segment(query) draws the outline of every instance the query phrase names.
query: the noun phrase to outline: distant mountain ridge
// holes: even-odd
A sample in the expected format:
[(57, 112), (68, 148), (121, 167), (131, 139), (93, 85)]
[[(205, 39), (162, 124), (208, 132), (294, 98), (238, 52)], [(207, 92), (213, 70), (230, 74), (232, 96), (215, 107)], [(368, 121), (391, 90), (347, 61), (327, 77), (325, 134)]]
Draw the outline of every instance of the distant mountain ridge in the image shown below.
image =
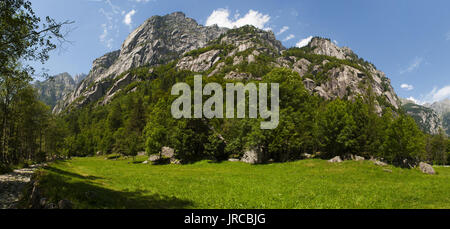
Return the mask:
[(37, 90), (39, 99), (48, 105), (52, 108), (56, 105), (58, 101), (64, 100), (67, 95), (73, 92), (76, 87), (86, 76), (85, 74), (78, 74), (73, 77), (68, 73), (66, 72), (53, 76), (52, 76), (42, 82), (40, 81), (35, 82), (33, 85)]
[[(260, 61), (267, 66), (288, 68), (299, 73), (304, 80), (305, 87), (311, 92), (326, 99), (344, 98), (351, 99), (359, 95), (365, 95), (369, 87), (376, 97), (375, 106), (379, 113), (386, 107), (398, 108), (402, 105), (391, 85), (389, 80), (384, 73), (376, 69), (374, 65), (362, 60), (350, 49), (346, 47), (339, 47), (329, 39), (314, 37), (306, 47), (299, 49), (286, 49), (275, 37), (272, 31), (264, 31), (251, 26), (246, 26), (236, 29), (220, 28), (216, 26), (201, 26), (193, 19), (186, 17), (181, 11), (163, 16), (154, 16), (147, 20), (127, 37), (120, 50), (108, 53), (94, 61), (92, 69), (85, 79), (69, 93), (57, 102), (53, 112), (57, 114), (95, 102), (99, 104), (107, 104), (123, 88), (141, 79), (130, 70), (148, 66), (150, 73), (155, 66), (175, 61), (176, 70), (186, 70), (211, 76), (220, 75), (227, 79), (236, 79), (257, 78), (263, 76), (253, 75), (243, 68), (243, 64), (250, 65)], [(263, 66), (251, 66), (258, 68)]]
[(415, 103), (416, 102), (406, 99), (402, 99), (402, 108), (411, 116), (416, 120), (416, 122), (422, 130), (430, 134), (438, 134), (440, 129), (443, 129), (450, 137), (450, 99), (447, 99), (429, 104), (420, 105)]

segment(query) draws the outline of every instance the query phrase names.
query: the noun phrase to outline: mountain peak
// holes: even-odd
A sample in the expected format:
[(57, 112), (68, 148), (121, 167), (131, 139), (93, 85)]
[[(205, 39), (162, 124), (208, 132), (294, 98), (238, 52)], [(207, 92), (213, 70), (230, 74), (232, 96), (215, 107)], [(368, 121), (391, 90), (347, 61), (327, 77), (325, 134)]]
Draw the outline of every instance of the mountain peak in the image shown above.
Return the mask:
[(339, 59), (353, 59), (355, 55), (351, 49), (347, 47), (339, 47), (333, 42), (330, 39), (318, 37), (314, 37), (309, 43), (307, 46), (311, 49), (314, 54), (330, 56), (335, 57)]

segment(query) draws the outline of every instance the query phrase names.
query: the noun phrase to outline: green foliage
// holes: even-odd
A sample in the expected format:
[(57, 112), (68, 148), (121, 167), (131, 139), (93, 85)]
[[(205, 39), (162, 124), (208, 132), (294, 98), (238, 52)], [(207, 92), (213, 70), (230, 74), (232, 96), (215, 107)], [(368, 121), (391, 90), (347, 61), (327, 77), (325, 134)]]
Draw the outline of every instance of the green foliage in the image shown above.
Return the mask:
[(383, 157), (391, 163), (399, 165), (403, 164), (403, 160), (407, 159), (411, 161), (419, 161), (424, 159), (425, 149), (425, 139), (424, 135), (418, 127), (415, 122), (413, 118), (401, 114), (399, 118), (394, 119), (387, 129), (385, 133), (385, 140), (383, 146)]
[[(381, 167), (375, 165), (370, 161), (345, 161), (336, 165), (323, 160), (306, 160), (284, 163), (276, 163), (254, 166), (239, 162), (210, 163), (210, 161), (203, 161), (187, 165), (157, 165), (133, 164), (131, 159), (106, 160), (102, 157), (79, 158), (59, 163), (53, 163), (40, 174), (39, 178), (42, 194), (51, 202), (57, 202), (62, 199), (69, 199), (76, 209), (138, 209), (142, 208), (171, 209), (192, 209), (322, 209), (326, 208), (339, 209), (391, 209), (450, 208), (450, 168), (435, 167), (437, 174), (432, 176), (423, 173), (417, 169), (404, 169), (391, 166)], [(86, 192), (95, 193), (96, 198), (86, 198)], [(148, 158), (139, 156), (135, 161), (142, 162)], [(387, 169), (393, 171), (388, 174)]]

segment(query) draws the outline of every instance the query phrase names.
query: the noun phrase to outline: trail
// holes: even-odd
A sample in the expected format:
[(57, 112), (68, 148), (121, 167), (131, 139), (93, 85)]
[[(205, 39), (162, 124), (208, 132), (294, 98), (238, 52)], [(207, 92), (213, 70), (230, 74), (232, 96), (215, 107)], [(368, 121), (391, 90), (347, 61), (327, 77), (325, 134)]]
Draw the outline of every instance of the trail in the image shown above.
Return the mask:
[(30, 182), (32, 176), (37, 169), (43, 165), (33, 165), (29, 167), (31, 168), (17, 169), (10, 173), (6, 174), (0, 175), (0, 209), (14, 209), (20, 198), (24, 188), (26, 184)]

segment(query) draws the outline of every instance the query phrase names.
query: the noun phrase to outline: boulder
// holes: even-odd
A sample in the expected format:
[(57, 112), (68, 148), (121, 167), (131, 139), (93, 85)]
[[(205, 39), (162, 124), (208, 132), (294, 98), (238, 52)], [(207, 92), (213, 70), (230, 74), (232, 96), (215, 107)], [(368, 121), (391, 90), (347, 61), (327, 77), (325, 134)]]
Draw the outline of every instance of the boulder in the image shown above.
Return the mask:
[(227, 160), (231, 162), (237, 162), (241, 160), (235, 158), (231, 158)]
[(147, 160), (151, 162), (155, 162), (159, 160), (160, 160), (160, 156), (158, 155), (150, 155), (149, 159)]
[(41, 198), (40, 201), (40, 205), (43, 209), (47, 204), (47, 198)]
[(143, 162), (141, 163), (143, 164), (148, 164), (148, 160)]
[(431, 165), (423, 162), (420, 162), (419, 164), (420, 170), (424, 173), (433, 175), (434, 173), (435, 175), (435, 171)]
[(314, 158), (314, 155), (306, 153), (305, 152), (302, 156), (305, 158), (309, 159)]
[(387, 166), (387, 163), (377, 160), (375, 160), (374, 163), (375, 165), (380, 166)]
[(170, 162), (171, 164), (180, 165), (181, 163), (181, 161), (177, 159), (173, 158), (170, 158)]
[(357, 155), (353, 155), (355, 156), (352, 156), (352, 160), (359, 161), (364, 161), (365, 159), (366, 158)]
[(67, 200), (60, 200), (58, 203), (59, 210), (60, 209), (72, 209), (72, 205), (71, 201)]
[(253, 150), (248, 150), (246, 151), (241, 159), (241, 161), (246, 163), (253, 164), (257, 164), (262, 162), (262, 155), (255, 150), (251, 149)]
[(329, 160), (328, 161), (328, 162), (333, 163), (339, 163), (343, 162), (343, 161), (340, 156), (337, 156)]
[(163, 157), (168, 158), (173, 158), (175, 156), (174, 149), (169, 147), (162, 147), (161, 152)]
[(57, 209), (58, 207), (56, 204), (52, 203), (47, 203), (44, 208), (45, 209)]

